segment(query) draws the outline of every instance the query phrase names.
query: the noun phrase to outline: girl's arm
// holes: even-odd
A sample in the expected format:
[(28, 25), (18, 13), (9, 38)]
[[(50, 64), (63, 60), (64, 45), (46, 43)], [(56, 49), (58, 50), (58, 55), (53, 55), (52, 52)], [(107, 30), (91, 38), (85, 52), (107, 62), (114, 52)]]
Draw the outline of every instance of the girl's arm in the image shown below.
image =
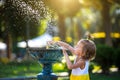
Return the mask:
[(74, 53), (74, 48), (70, 45), (66, 43), (61, 41), (57, 41), (56, 43), (61, 46), (71, 51), (72, 53), (73, 55)]
[(68, 44), (64, 42), (60, 41), (49, 41), (48, 44), (57, 44), (71, 51), (72, 53), (73, 55), (74, 53), (74, 48)]
[(78, 68), (84, 69), (85, 65), (85, 61), (83, 60), (84, 61), (80, 60), (74, 63), (76, 64), (74, 64), (71, 62), (67, 53), (64, 48), (63, 50), (63, 54), (65, 57), (66, 62), (68, 69), (72, 69), (76, 68), (80, 67)]
[(70, 60), (68, 55), (66, 51), (65, 50), (64, 48), (63, 50), (63, 54), (65, 57), (66, 62), (68, 69), (73, 69), (71, 68), (72, 62)]

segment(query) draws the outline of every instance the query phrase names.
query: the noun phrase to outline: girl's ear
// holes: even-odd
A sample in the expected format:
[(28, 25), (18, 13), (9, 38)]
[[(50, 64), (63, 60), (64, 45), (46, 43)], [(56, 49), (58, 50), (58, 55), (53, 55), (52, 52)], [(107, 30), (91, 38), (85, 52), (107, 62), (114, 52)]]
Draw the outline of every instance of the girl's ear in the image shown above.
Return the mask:
[(86, 53), (85, 49), (84, 51), (83, 49), (81, 56), (81, 57), (85, 57)]

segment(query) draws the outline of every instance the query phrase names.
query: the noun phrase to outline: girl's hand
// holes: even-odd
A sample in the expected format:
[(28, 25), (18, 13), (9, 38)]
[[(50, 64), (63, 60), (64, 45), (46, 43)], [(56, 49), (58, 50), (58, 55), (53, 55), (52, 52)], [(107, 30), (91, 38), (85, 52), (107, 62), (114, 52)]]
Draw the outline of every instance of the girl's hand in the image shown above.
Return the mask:
[(55, 42), (53, 41), (47, 41), (47, 44), (50, 45), (55, 44)]

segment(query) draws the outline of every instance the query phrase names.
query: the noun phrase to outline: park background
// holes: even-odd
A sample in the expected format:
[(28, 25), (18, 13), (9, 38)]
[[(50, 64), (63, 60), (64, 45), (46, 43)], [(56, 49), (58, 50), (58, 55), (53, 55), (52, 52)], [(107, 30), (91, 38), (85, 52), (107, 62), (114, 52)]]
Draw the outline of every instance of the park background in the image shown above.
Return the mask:
[[(120, 64), (119, 60), (120, 56), (120, 1), (118, 0), (0, 0), (0, 55), (0, 78), (10, 77), (29, 76), (34, 76), (39, 73), (42, 69), (40, 65), (38, 64), (36, 60), (32, 59), (27, 53), (26, 47), (33, 47), (37, 46), (42, 48), (46, 46), (41, 43), (42, 42), (44, 43), (45, 39), (50, 40), (54, 40), (56, 41), (61, 40), (66, 42), (73, 46), (75, 45), (78, 40), (82, 38), (86, 38), (85, 35), (89, 33), (93, 36), (93, 40), (97, 46), (96, 59), (91, 62), (90, 66), (90, 70), (91, 80), (119, 80), (120, 78)], [(53, 66), (53, 70), (56, 74), (60, 75), (62, 74), (64, 80), (69, 79), (68, 76), (70, 72), (71, 71), (67, 69), (64, 59), (59, 63), (55, 63)], [(33, 44), (35, 39), (39, 39), (38, 43), (34, 43), (37, 45), (32, 45), (29, 42), (33, 40)], [(70, 57), (72, 61), (74, 57), (70, 56)], [(49, 37), (45, 37), (46, 34)], [(43, 38), (40, 37), (42, 36)]]

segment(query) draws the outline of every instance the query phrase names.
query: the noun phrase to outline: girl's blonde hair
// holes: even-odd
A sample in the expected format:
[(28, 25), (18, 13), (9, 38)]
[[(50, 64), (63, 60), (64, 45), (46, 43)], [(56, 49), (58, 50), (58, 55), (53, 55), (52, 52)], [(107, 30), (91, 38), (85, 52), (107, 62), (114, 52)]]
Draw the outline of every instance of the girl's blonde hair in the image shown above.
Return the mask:
[(87, 39), (81, 39), (80, 41), (83, 45), (83, 54), (85, 54), (81, 57), (84, 58), (86, 60), (93, 60), (95, 58), (96, 54), (96, 47), (95, 43), (91, 40)]

